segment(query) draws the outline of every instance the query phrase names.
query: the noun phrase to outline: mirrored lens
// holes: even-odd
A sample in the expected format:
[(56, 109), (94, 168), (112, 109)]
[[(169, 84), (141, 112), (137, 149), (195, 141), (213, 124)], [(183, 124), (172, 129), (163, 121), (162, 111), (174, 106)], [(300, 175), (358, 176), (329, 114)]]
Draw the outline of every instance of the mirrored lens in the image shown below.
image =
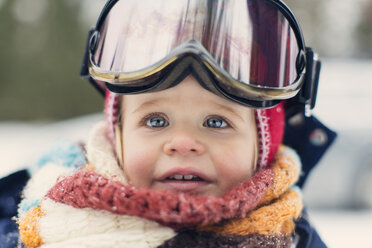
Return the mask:
[(269, 1), (257, 0), (158, 0), (128, 0), (117, 2), (110, 11), (99, 31), (98, 45), (94, 55), (95, 62), (103, 70), (125, 73), (143, 70), (170, 56), (176, 56), (172, 52), (181, 45), (192, 40), (196, 40), (202, 44), (216, 64), (229, 75), (233, 78), (245, 84), (263, 87), (281, 88), (293, 84), (298, 76), (296, 65), (299, 48), (295, 34), (288, 21), (281, 11)]

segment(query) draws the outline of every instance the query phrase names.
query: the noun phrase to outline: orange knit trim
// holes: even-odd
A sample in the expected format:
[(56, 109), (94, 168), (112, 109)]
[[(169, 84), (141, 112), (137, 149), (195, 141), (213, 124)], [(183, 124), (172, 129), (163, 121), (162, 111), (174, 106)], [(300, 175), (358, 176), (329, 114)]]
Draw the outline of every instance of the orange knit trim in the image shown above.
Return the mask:
[(261, 206), (268, 203), (277, 198), (281, 195), (297, 181), (299, 177), (301, 168), (297, 163), (291, 154), (287, 154), (286, 149), (283, 145), (279, 147), (277, 155), (272, 165), (274, 173), (274, 181), (272, 185), (266, 192), (258, 205)]
[(39, 220), (42, 216), (46, 215), (41, 211), (41, 207), (32, 207), (19, 221), (19, 231), (21, 238), (22, 241), (27, 248), (35, 248), (39, 247), (43, 244), (44, 244), (40, 235), (39, 236), (38, 227)]
[(206, 231), (211, 231), (220, 234), (224, 234), (247, 235), (252, 234), (275, 235), (289, 235), (293, 233), (295, 227), (294, 220), (298, 218), (303, 208), (302, 201), (300, 193), (295, 190), (289, 190), (282, 195), (278, 200), (271, 204), (257, 209), (253, 211), (245, 218), (236, 219), (222, 223), (219, 225), (201, 227), (197, 230)]
[(271, 187), (268, 189), (258, 205), (259, 208), (253, 211), (244, 218), (229, 220), (216, 225), (200, 227), (197, 230), (206, 231), (212, 231), (221, 234), (229, 234), (246, 235), (251, 234), (278, 235), (282, 234), (287, 235), (291, 234), (295, 228), (294, 219), (298, 218), (301, 212), (303, 207), (301, 194), (295, 190), (287, 190), (299, 179), (300, 170), (300, 166), (289, 152), (285, 146), (280, 146), (276, 158), (272, 165), (274, 176), (274, 181)]

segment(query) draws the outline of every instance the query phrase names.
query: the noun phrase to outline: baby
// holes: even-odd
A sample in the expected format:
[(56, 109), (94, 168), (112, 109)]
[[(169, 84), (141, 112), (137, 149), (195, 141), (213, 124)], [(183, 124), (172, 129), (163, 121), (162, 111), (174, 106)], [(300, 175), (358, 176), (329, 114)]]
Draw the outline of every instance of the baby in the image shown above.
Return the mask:
[(221, 196), (239, 183), (247, 181), (254, 173), (257, 160), (257, 144), (258, 140), (254, 114), (254, 110), (219, 97), (201, 87), (192, 76), (188, 76), (180, 84), (167, 90), (150, 93), (126, 96), (122, 98), (121, 107), (121, 134), (122, 146), (116, 151), (122, 151), (121, 156), (122, 166), (130, 183), (137, 187), (141, 187), (196, 194)]
[(99, 123), (93, 129), (85, 147), (64, 144), (42, 159), (25, 189), (19, 209), (18, 221), (21, 240), (26, 247), (299, 247), (326, 247), (305, 218), (300, 189), (294, 186), (300, 175), (301, 165), (300, 159), (294, 151), (283, 144), (285, 113), (295, 112), (301, 116), (314, 105), (319, 66), (311, 49), (306, 48), (297, 22), (290, 10), (280, 0), (157, 0), (109, 0), (105, 6), (95, 28), (90, 32), (82, 72), (105, 96), (106, 123)]

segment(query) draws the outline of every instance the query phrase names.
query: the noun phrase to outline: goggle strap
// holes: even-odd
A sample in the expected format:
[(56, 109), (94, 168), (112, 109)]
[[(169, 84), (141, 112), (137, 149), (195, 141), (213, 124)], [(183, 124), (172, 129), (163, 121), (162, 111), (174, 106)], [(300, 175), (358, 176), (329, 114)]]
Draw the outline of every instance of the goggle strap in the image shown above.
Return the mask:
[(320, 75), (321, 69), (321, 62), (320, 60), (316, 60), (315, 63), (314, 75), (312, 92), (311, 103), (310, 105), (312, 110), (315, 107), (317, 95), (318, 88)]
[(89, 81), (93, 86), (93, 87), (97, 89), (99, 93), (103, 96), (105, 96), (105, 90), (90, 76), (89, 71), (89, 66), (90, 46), (92, 35), (97, 31), (95, 30), (97, 29), (93, 28), (89, 30), (84, 53), (82, 64), (80, 72), (80, 76), (84, 79)]
[(312, 110), (315, 106), (316, 102), (317, 92), (321, 67), (321, 62), (319, 59), (317, 54), (313, 52), (313, 51), (310, 47), (306, 47), (306, 75), (305, 79), (304, 84), (301, 91), (301, 99), (300, 99), (303, 104), (308, 105)]
[(321, 69), (321, 62), (318, 58), (318, 56), (310, 47), (306, 47), (306, 72), (304, 82), (300, 92), (293, 98), (289, 99), (285, 101), (286, 115), (286, 119), (288, 120), (295, 116), (299, 114), (308, 116), (311, 115), (311, 110), (315, 107), (317, 95), (317, 91), (319, 82), (319, 78)]
[(95, 31), (95, 28), (93, 28), (89, 30), (88, 35), (86, 42), (85, 50), (84, 54), (81, 68), (80, 72), (80, 76), (84, 79), (89, 79), (89, 64), (90, 48), (90, 44), (92, 35)]

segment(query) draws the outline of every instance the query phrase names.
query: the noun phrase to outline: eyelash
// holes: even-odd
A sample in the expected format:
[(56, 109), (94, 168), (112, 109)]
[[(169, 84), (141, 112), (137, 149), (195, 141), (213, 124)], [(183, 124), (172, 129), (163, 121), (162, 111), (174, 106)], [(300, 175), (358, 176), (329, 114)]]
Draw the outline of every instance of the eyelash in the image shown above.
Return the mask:
[[(169, 126), (169, 122), (165, 116), (161, 113), (155, 112), (156, 113), (151, 113), (147, 115), (143, 118), (142, 118), (140, 122), (140, 126), (145, 126), (143, 127), (158, 129), (163, 128)], [(164, 119), (165, 120), (167, 124), (163, 127), (152, 127), (148, 125), (148, 120), (149, 122), (152, 118), (156, 118), (154, 117), (159, 117)]]
[[(203, 121), (203, 126), (208, 128), (217, 129), (222, 129), (231, 128), (232, 126), (231, 124), (227, 119), (220, 116), (208, 116), (204, 122)], [(221, 128), (213, 127), (208, 127), (207, 125), (207, 121), (211, 119), (218, 119), (224, 122), (227, 125), (224, 127), (219, 127)]]
[[(149, 128), (157, 129), (164, 128), (168, 126), (169, 126), (169, 122), (165, 116), (164, 115), (164, 114), (157, 112), (153, 113), (151, 113), (142, 118), (140, 122), (140, 126), (143, 126)], [(215, 129), (222, 129), (231, 128), (232, 126), (230, 122), (224, 118), (220, 116), (208, 116), (203, 123), (203, 127), (205, 127)], [(148, 121), (155, 117), (159, 117), (164, 119), (166, 123), (166, 125), (161, 127), (153, 127), (148, 125)], [(218, 119), (224, 122), (227, 125), (224, 127), (208, 127), (207, 125), (207, 121), (211, 119)]]

